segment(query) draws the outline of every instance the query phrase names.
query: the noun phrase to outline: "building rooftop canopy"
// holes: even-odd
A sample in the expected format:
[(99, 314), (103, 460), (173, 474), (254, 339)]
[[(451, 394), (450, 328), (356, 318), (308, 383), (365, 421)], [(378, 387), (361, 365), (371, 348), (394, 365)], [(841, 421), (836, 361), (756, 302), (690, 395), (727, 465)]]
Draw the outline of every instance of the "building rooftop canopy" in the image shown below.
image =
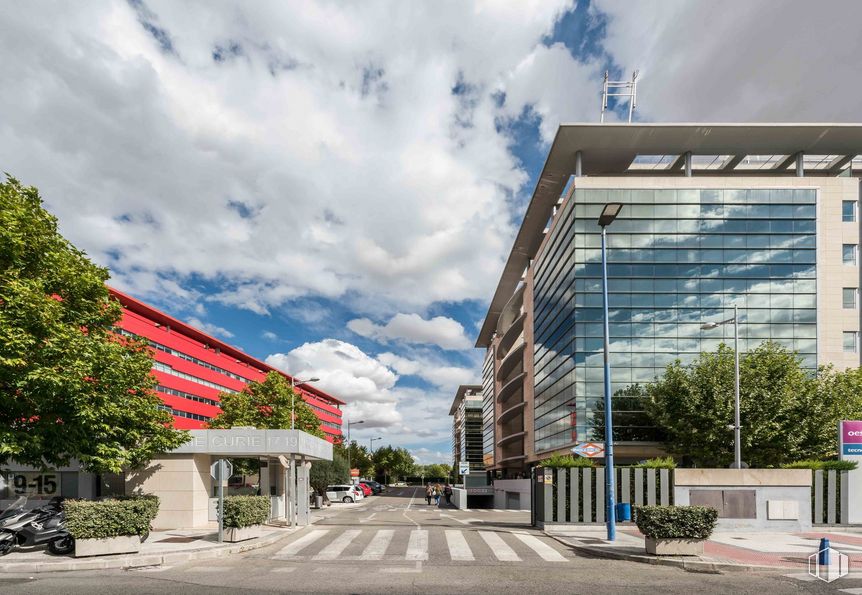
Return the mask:
[(684, 175), (685, 154), (691, 153), (692, 176), (795, 175), (797, 155), (802, 154), (804, 175), (837, 175), (862, 169), (862, 124), (798, 123), (721, 123), (717, 124), (655, 123), (589, 124), (561, 124), (558, 129), (476, 342), (477, 348), (489, 345), (501, 311), (521, 280), (523, 273), (540, 246), (545, 228), (556, 204), (575, 171), (577, 152), (581, 155), (581, 174), (587, 176), (611, 176)]
[(457, 390), (455, 397), (449, 411), (449, 416), (455, 415), (456, 412), (460, 403), (468, 393), (473, 394), (481, 394), (482, 389), (482, 385), (460, 385)]

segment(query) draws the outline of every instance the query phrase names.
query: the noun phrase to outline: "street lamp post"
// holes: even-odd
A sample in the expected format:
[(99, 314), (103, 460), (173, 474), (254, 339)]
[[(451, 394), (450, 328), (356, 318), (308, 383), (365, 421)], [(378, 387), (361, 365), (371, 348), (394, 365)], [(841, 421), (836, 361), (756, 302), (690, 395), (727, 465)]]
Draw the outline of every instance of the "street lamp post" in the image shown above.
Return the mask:
[(610, 366), (609, 359), (609, 329), (607, 260), (606, 229), (619, 214), (623, 206), (621, 203), (608, 203), (604, 207), (597, 223), (601, 228), (602, 285), (603, 297), (604, 354), (604, 393), (605, 437), (605, 470), (607, 521), (607, 538), (610, 542), (615, 540), (615, 472), (613, 460), (613, 433)]
[(381, 437), (374, 437), (370, 438), (370, 454), (374, 455), (373, 454), (373, 442), (377, 440), (381, 440), (383, 438)]
[[(365, 423), (363, 420), (352, 422), (348, 419), (346, 423), (347, 429), (347, 452), (348, 472), (350, 476), (351, 470), (350, 447), (350, 428), (351, 424), (356, 425)], [(352, 477), (349, 477), (350, 482), (352, 485)]]
[(741, 451), (740, 397), (740, 378), (739, 355), (739, 337), (738, 306), (734, 305), (734, 315), (732, 318), (718, 322), (704, 323), (701, 327), (702, 330), (711, 330), (725, 324), (734, 324), (734, 363), (735, 383), (734, 387), (735, 393), (735, 418), (733, 427), (734, 431), (734, 468), (738, 469), (742, 468)]
[(304, 380), (295, 380), (297, 379), (291, 375), (291, 430), (295, 429), (295, 391), (296, 387), (306, 383), (315, 382), (319, 381), (320, 379), (316, 377)]

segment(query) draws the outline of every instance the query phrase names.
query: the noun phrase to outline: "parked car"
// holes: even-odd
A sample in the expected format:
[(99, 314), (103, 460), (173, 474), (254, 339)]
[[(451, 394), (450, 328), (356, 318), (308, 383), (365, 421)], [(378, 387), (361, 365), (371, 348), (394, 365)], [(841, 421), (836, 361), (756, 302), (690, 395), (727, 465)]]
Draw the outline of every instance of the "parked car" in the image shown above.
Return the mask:
[(339, 501), (347, 503), (352, 503), (361, 500), (364, 496), (363, 491), (359, 488), (355, 486), (347, 484), (339, 484), (328, 486), (326, 490), (327, 497), (332, 501)]
[(368, 487), (372, 490), (374, 494), (380, 494), (383, 490), (383, 486), (377, 482), (368, 480), (363, 480), (360, 484)]
[(367, 497), (373, 495), (374, 493), (373, 489), (368, 485), (364, 483), (360, 482), (361, 483), (357, 484), (359, 488), (363, 491), (363, 495)]

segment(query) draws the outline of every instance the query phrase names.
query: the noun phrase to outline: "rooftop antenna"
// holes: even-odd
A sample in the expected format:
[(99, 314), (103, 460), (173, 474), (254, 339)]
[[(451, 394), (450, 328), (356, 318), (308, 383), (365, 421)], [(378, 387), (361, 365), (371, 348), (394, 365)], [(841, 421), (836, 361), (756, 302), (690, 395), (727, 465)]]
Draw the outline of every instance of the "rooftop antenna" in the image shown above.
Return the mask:
[(639, 73), (638, 69), (633, 72), (631, 81), (609, 81), (609, 72), (606, 70), (604, 75), (602, 97), (602, 102), (600, 122), (603, 123), (605, 114), (608, 107), (608, 97), (629, 97), (629, 102), (628, 123), (632, 122), (634, 109), (636, 108), (636, 98), (637, 80)]

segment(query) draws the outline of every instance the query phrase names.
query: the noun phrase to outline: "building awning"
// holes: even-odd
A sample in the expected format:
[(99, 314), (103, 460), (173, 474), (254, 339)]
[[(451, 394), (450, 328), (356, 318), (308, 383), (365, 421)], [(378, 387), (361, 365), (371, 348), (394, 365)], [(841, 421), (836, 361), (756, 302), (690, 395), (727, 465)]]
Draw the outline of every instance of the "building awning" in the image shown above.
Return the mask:
[(243, 428), (224, 429), (194, 430), (189, 431), (191, 437), (189, 441), (176, 449), (172, 450), (170, 454), (207, 454), (220, 456), (241, 457), (292, 455), (303, 457), (308, 460), (333, 460), (333, 448), (330, 442), (299, 430), (282, 430)]

